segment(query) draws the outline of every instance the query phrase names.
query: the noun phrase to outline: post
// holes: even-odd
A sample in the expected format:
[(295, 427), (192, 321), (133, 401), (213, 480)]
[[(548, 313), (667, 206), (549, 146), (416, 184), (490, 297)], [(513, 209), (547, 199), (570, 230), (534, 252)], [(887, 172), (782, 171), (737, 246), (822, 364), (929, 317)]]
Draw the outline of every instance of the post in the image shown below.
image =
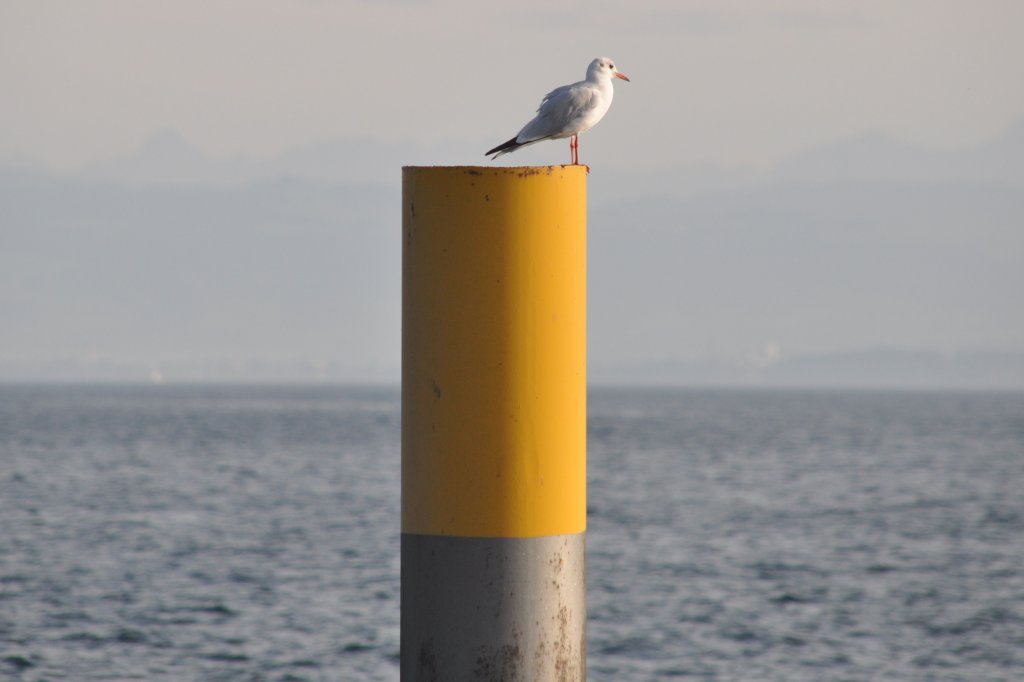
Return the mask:
[(546, 167), (405, 167), (403, 176), (401, 664), (401, 681), (478, 680), (581, 681), (585, 679), (586, 375), (586, 173), (583, 166)]

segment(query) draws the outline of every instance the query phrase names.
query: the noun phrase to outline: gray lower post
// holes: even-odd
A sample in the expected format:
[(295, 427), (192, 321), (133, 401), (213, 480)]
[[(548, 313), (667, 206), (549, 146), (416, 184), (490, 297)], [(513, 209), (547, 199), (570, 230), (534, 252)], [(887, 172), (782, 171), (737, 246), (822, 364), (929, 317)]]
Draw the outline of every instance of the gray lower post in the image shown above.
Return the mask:
[(528, 538), (480, 538), (411, 534), (402, 534), (401, 597), (401, 682), (459, 682), (465, 680), (582, 682), (585, 678), (585, 533)]

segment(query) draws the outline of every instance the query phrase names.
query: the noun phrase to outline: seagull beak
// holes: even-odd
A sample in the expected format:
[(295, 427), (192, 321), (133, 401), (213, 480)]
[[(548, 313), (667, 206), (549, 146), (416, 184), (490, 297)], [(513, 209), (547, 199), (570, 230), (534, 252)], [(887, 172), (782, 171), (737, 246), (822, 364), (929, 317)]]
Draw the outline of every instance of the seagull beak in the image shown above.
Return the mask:
[(627, 76), (620, 72), (615, 71), (614, 76), (618, 78), (619, 78), (628, 82), (630, 82), (630, 80)]

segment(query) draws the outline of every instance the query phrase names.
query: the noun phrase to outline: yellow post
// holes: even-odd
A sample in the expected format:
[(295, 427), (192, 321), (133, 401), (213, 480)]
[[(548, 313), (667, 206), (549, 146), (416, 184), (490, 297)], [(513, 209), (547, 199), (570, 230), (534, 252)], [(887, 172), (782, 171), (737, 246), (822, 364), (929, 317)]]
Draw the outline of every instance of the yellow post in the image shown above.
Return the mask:
[(585, 603), (584, 580), (586, 389), (586, 172), (582, 166), (522, 167), (410, 167), (403, 169), (402, 565), (402, 679), (582, 680), (585, 676)]

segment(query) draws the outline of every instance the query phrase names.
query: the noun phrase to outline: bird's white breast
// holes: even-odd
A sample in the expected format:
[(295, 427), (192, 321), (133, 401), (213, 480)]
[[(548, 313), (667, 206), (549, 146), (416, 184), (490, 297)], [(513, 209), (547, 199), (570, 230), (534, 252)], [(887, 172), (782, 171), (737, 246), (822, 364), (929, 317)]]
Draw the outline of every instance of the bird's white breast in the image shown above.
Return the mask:
[(598, 89), (598, 96), (594, 100), (593, 106), (588, 109), (581, 118), (579, 132), (583, 132), (588, 130), (599, 122), (608, 111), (612, 102), (614, 89), (610, 86)]

